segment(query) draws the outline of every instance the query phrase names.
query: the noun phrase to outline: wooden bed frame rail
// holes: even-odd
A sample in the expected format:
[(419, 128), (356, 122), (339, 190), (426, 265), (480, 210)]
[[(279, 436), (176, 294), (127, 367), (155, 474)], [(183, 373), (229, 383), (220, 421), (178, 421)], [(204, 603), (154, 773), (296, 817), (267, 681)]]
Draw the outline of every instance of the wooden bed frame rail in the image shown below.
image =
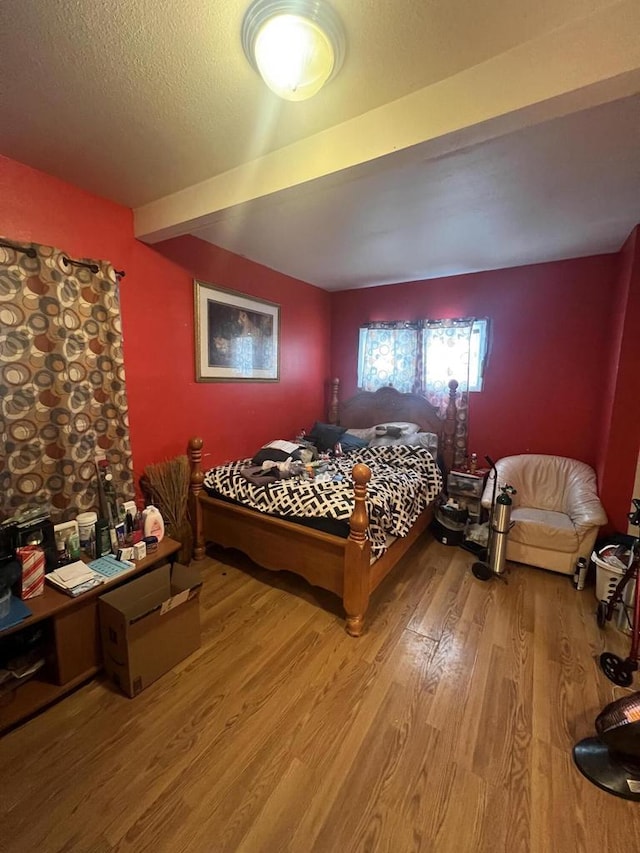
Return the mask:
[(369, 466), (356, 463), (352, 472), (354, 483), (354, 508), (349, 521), (349, 534), (347, 539), (311, 529), (208, 496), (203, 490), (204, 473), (201, 467), (203, 440), (198, 437), (190, 438), (188, 449), (191, 469), (190, 482), (190, 511), (194, 533), (194, 561), (205, 557), (205, 540), (209, 539), (225, 547), (236, 547), (264, 568), (275, 570), (288, 570), (304, 577), (310, 583), (333, 592), (342, 598), (346, 616), (346, 630), (353, 637), (361, 635), (372, 587), (370, 566), (371, 551), (366, 532), (369, 523), (366, 502), (367, 485), (371, 477)]

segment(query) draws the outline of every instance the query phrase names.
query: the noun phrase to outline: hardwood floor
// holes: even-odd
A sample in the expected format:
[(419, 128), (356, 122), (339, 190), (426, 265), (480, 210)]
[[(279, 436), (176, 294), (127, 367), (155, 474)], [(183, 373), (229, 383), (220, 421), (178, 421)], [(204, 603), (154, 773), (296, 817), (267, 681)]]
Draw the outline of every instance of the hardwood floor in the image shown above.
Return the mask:
[(341, 851), (572, 853), (579, 851), (627, 853), (640, 849), (640, 806), (606, 795), (585, 780), (573, 766), (571, 748), (576, 740), (593, 733), (593, 719), (604, 704), (624, 694), (600, 673), (595, 658), (603, 648), (626, 653), (629, 640), (610, 627), (601, 633), (595, 624), (593, 588), (576, 594), (567, 578), (520, 566), (513, 567), (507, 583), (480, 583), (469, 574), (471, 555), (424, 537), (410, 552), (374, 596), (366, 634), (356, 641), (345, 634), (338, 601), (292, 577), (235, 568), (247, 562), (220, 551), (203, 563), (202, 649), (134, 700), (119, 695), (103, 680), (93, 682), (1, 739), (0, 849), (20, 853), (143, 851), (214, 853), (218, 851), (329, 853)]

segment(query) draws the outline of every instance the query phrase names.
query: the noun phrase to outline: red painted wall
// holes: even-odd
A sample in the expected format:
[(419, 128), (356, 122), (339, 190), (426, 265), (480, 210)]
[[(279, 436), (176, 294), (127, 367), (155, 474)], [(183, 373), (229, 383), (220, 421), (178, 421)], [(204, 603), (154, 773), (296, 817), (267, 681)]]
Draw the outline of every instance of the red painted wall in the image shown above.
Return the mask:
[[(132, 211), (9, 159), (0, 156), (0, 235), (12, 240), (40, 242), (62, 248), (72, 256), (107, 259), (127, 273), (120, 286), (132, 449), (137, 476), (146, 464), (183, 452), (190, 434), (202, 435), (210, 463), (250, 453), (269, 439), (292, 436), (300, 428), (323, 415), (329, 362), (330, 300), (328, 293), (191, 238), (174, 241), (163, 249), (175, 257), (176, 263), (133, 238)], [(192, 273), (197, 270), (202, 279), (281, 303), (281, 380), (277, 383), (195, 383)]]
[[(288, 436), (324, 415), (326, 379), (330, 372), (343, 378), (343, 399), (355, 392), (358, 325), (369, 320), (478, 315), (492, 318), (493, 340), (484, 392), (472, 395), (470, 411), (470, 449), (495, 456), (523, 452), (548, 452), (580, 458), (597, 467), (608, 512), (615, 528), (624, 529), (639, 443), (637, 369), (640, 358), (640, 239), (637, 228), (619, 255), (609, 255), (435, 280), (329, 294), (190, 237), (169, 241), (153, 249), (133, 239), (132, 211), (9, 159), (0, 157), (0, 235), (16, 240), (40, 242), (64, 248), (71, 256), (107, 259), (127, 271), (121, 293), (133, 455), (137, 475), (146, 464), (182, 452), (189, 435), (202, 434), (211, 464), (247, 453), (271, 438)], [(280, 383), (196, 383), (194, 377), (192, 276), (282, 304)]]
[(640, 448), (640, 385), (638, 381), (638, 367), (640, 363), (640, 225), (627, 239), (619, 255), (619, 266), (614, 303), (614, 312), (610, 326), (611, 348), (607, 373), (606, 394), (603, 404), (603, 421), (598, 468), (601, 496), (609, 516), (610, 527), (619, 531), (626, 531), (638, 455)]
[[(199, 239), (187, 236), (168, 241), (156, 247), (162, 255), (188, 271), (188, 283), (176, 293), (169, 282), (161, 286), (160, 298), (168, 298), (171, 308), (160, 312), (159, 322), (160, 346), (155, 345), (155, 363), (151, 364), (145, 353), (146, 344), (139, 340), (131, 344), (126, 358), (132, 355), (136, 371), (144, 361), (159, 386), (167, 369), (173, 375), (172, 386), (176, 406), (171, 432), (194, 433), (204, 436), (213, 463), (252, 453), (266, 441), (276, 438), (292, 438), (299, 429), (323, 417), (326, 410), (325, 388), (329, 372), (330, 298), (328, 293), (239, 257)], [(193, 308), (193, 277), (279, 303), (281, 307), (280, 383), (194, 383)], [(146, 311), (146, 296), (139, 290), (133, 297), (133, 310)], [(132, 399), (134, 416), (144, 397), (141, 393), (136, 402)]]
[(597, 465), (601, 401), (606, 377), (611, 293), (617, 274), (617, 255), (601, 256), (403, 284), (334, 293), (332, 309), (332, 372), (342, 379), (344, 396), (350, 396), (356, 389), (358, 327), (366, 321), (471, 316), (490, 317), (492, 325), (492, 341), (483, 392), (471, 394), (469, 424), (470, 450), (496, 458), (517, 453), (536, 452), (563, 455)]

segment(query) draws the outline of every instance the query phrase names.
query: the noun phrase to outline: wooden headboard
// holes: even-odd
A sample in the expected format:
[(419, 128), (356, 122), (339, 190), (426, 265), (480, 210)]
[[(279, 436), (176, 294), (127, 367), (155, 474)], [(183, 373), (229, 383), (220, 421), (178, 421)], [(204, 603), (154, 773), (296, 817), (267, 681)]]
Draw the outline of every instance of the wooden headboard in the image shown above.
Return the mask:
[(456, 401), (458, 382), (454, 380), (449, 381), (449, 399), (445, 417), (441, 418), (436, 408), (425, 398), (412, 393), (402, 393), (390, 386), (381, 388), (374, 392), (360, 392), (345, 402), (339, 402), (339, 378), (331, 380), (331, 390), (328, 417), (329, 422), (353, 429), (370, 427), (377, 424), (394, 421), (405, 421), (419, 424), (421, 430), (436, 433), (439, 437), (439, 451), (447, 471), (453, 467), (454, 446), (457, 412)]

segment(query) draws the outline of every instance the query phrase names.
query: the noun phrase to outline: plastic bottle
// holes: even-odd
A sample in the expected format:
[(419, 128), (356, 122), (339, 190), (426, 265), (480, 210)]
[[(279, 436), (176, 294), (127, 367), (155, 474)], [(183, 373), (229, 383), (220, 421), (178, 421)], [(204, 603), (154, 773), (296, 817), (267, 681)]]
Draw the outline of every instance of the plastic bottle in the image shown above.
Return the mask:
[(79, 533), (77, 530), (73, 530), (70, 535), (67, 541), (67, 546), (69, 559), (73, 561), (78, 560), (81, 555), (81, 551)]
[(79, 527), (79, 534), (80, 546), (87, 556), (93, 558), (95, 555), (95, 525), (98, 520), (97, 512), (89, 511), (78, 515), (76, 519)]
[(150, 505), (145, 509), (144, 516), (144, 538), (153, 536), (157, 537), (157, 541), (160, 542), (164, 536), (165, 528), (163, 519), (158, 509), (152, 505)]
[(116, 554), (119, 546), (117, 534), (115, 525), (111, 521), (109, 524), (109, 533), (111, 549), (111, 552)]
[(101, 518), (97, 520), (95, 528), (95, 556), (100, 557), (108, 555), (111, 551), (111, 544), (109, 532), (109, 525), (107, 520)]
[(158, 545), (158, 538), (154, 535), (152, 536), (146, 537), (143, 541), (146, 547), (146, 553), (149, 554), (153, 553), (157, 551)]
[(138, 510), (133, 519), (132, 544), (136, 544), (142, 540), (144, 536), (144, 516), (142, 511)]
[(55, 535), (57, 558), (57, 567), (61, 567), (65, 565), (69, 562), (69, 556), (66, 542), (62, 533), (58, 531)]
[(577, 561), (574, 576), (574, 580), (575, 586), (578, 591), (582, 591), (585, 586), (588, 565), (587, 561), (584, 557), (580, 557)]

